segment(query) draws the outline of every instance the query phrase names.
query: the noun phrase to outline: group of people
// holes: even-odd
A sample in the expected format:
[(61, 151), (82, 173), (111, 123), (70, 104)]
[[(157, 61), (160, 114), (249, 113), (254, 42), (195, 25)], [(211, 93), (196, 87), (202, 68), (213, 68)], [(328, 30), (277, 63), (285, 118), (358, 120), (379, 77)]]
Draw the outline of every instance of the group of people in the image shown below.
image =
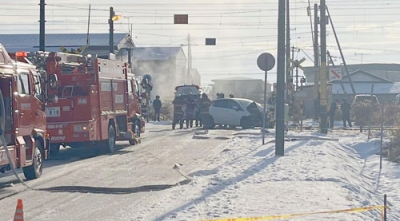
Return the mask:
[[(348, 123), (349, 127), (352, 127), (352, 125), (350, 117), (351, 108), (351, 104), (347, 102), (347, 101), (344, 97), (340, 105), (340, 109), (342, 113), (343, 126), (345, 127), (347, 126), (346, 123)], [(338, 98), (331, 103), (330, 110), (328, 111), (329, 121), (329, 127), (332, 128), (333, 128), (334, 124), (335, 114), (338, 107), (339, 102)]]
[(183, 127), (184, 121), (186, 121), (186, 128), (193, 127), (193, 121), (195, 121), (195, 126), (198, 127), (198, 126), (203, 127), (207, 127), (208, 123), (209, 113), (209, 108), (211, 104), (211, 101), (205, 93), (202, 93), (201, 98), (194, 95), (185, 95), (183, 96), (178, 94), (173, 101), (174, 109), (174, 116), (172, 124), (172, 128), (175, 129), (176, 124), (179, 123), (181, 130)]

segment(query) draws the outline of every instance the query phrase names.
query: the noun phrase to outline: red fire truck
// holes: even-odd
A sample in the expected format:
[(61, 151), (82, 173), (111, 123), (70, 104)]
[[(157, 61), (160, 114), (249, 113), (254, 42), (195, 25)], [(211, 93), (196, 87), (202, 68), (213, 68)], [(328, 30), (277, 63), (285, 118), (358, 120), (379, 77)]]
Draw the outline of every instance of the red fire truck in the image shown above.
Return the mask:
[[(22, 168), (24, 174), (27, 179), (34, 179), (40, 177), (42, 173), (42, 161), (47, 158), (48, 150), (48, 136), (46, 132), (46, 122), (45, 109), (46, 103), (50, 101), (49, 96), (46, 95), (47, 86), (54, 86), (58, 83), (55, 75), (48, 75), (44, 72), (39, 72), (35, 66), (25, 59), (26, 53), (18, 52), (14, 54), (8, 54), (5, 48), (0, 43), (0, 172), (4, 172), (13, 168)], [(51, 84), (47, 84), (43, 82), (51, 82)]]
[(127, 64), (120, 61), (107, 59), (93, 58), (89, 55), (87, 56), (54, 52), (48, 53), (38, 52), (30, 56), (30, 60), (35, 61), (36, 65), (45, 69), (47, 73), (57, 75), (59, 84), (56, 90), (48, 90), (49, 95), (58, 95), (58, 103), (49, 104), (46, 108), (47, 122), (47, 130), (50, 136), (50, 145), (51, 152), (58, 152), (61, 146), (80, 147), (90, 145), (103, 146), (107, 147), (108, 152), (115, 152), (115, 144), (117, 140), (128, 140), (132, 144), (139, 142), (140, 133), (144, 133), (145, 123), (140, 114), (139, 88), (137, 80), (133, 74), (129, 73), (129, 69)]

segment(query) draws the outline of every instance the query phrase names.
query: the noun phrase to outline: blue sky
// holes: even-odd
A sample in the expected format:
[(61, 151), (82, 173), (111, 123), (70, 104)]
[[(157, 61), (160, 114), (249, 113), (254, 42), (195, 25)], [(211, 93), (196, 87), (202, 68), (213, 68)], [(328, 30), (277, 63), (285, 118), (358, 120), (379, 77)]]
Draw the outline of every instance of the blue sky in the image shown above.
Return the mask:
[[(192, 40), (193, 67), (198, 69), (205, 84), (216, 78), (237, 77), (245, 73), (247, 77), (263, 79), (263, 74), (256, 65), (256, 58), (263, 52), (269, 52), (276, 56), (278, 0), (237, 0), (233, 1), (219, 0), (176, 0), (172, 1), (152, 0), (120, 0), (116, 1), (104, 0), (89, 1), (81, 0), (69, 0), (68, 3), (52, 0), (47, 0), (46, 12), (47, 28), (47, 33), (86, 33), (87, 29), (88, 5), (92, 4), (90, 32), (108, 32), (108, 8), (113, 6), (116, 13), (122, 15), (122, 19), (115, 23), (116, 32), (128, 32), (132, 23), (134, 41), (141, 46), (177, 46), (182, 45), (187, 52), (187, 36), (189, 32)], [(400, 14), (400, 0), (326, 0), (346, 59), (348, 64), (381, 62), (386, 63), (398, 63), (400, 52)], [(2, 28), (0, 33), (38, 33), (39, 5), (39, 0), (20, 0), (8, 3), (1, 3), (0, 24)], [(305, 66), (312, 65), (313, 53), (311, 35), (310, 19), (307, 15), (308, 0), (291, 0), (291, 45), (302, 49), (294, 56), (299, 59), (306, 58)], [(341, 64), (340, 56), (330, 24), (328, 27), (327, 48), (335, 58), (335, 64)], [(173, 15), (180, 13), (189, 14), (189, 25), (172, 25)], [(205, 38), (217, 38), (217, 46), (204, 46)], [(276, 74), (271, 74), (268, 79), (276, 81)], [(320, 1), (310, 0), (311, 7)]]

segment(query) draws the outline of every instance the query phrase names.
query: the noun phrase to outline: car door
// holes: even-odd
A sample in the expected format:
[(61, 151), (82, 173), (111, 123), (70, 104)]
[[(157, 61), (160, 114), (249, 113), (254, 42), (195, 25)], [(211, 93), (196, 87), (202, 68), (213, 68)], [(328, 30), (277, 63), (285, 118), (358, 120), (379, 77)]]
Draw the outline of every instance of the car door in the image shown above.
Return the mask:
[(225, 112), (224, 117), (225, 124), (234, 126), (238, 126), (240, 125), (240, 121), (245, 112), (238, 102), (234, 100), (227, 100), (226, 103), (226, 108)]
[(211, 107), (210, 105), (209, 112), (211, 116), (212, 116), (214, 120), (214, 124), (223, 124), (224, 122), (224, 117), (226, 109), (226, 100), (224, 99), (213, 100)]

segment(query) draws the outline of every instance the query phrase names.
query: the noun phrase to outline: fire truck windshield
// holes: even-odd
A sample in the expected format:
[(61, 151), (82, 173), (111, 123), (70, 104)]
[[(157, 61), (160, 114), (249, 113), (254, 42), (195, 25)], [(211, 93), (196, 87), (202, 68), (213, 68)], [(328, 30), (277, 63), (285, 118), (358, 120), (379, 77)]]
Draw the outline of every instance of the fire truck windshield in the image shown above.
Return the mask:
[(3, 56), (1, 49), (0, 52), (0, 64), (5, 64), (5, 59), (4, 54)]

